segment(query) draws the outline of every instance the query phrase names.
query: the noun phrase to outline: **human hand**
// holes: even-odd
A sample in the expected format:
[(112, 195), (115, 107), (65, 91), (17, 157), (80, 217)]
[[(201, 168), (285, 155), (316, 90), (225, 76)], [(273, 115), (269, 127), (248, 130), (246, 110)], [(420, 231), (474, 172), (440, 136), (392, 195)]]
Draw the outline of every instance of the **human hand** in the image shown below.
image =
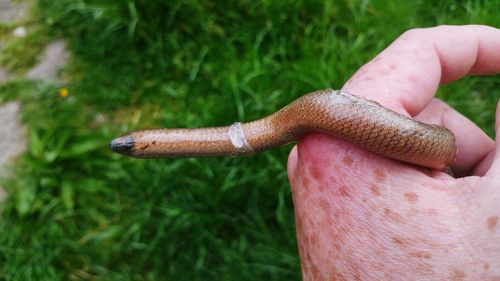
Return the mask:
[[(405, 33), (379, 55), (363, 67), (344, 85), (343, 90), (378, 102), (394, 111), (427, 123), (439, 124), (451, 130), (457, 138), (458, 154), (452, 169), (456, 174), (467, 177), (454, 178), (440, 171), (417, 167), (378, 156), (340, 139), (316, 133), (309, 134), (300, 141), (289, 156), (288, 171), (294, 200), (298, 243), (304, 280), (500, 280), (500, 203), (500, 152), (495, 158), (495, 148), (500, 150), (500, 139), (496, 144), (472, 122), (433, 96), (439, 84), (454, 81), (465, 75), (486, 75), (500, 72), (500, 30), (484, 26), (441, 26), (435, 28), (411, 30)], [(497, 109), (496, 131), (500, 132), (500, 109)]]

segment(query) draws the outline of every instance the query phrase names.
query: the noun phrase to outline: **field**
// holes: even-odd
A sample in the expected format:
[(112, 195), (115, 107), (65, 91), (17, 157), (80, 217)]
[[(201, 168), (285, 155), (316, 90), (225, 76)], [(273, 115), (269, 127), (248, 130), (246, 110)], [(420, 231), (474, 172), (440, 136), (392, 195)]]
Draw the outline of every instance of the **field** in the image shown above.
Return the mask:
[[(13, 168), (13, 176), (3, 183), (10, 197), (1, 205), (0, 226), (0, 280), (298, 280), (301, 275), (295, 237), (293, 207), (286, 173), (286, 159), (292, 145), (252, 156), (197, 159), (137, 160), (114, 154), (108, 149), (109, 140), (133, 130), (158, 127), (193, 127), (227, 125), (235, 121), (249, 121), (273, 112), (302, 94), (321, 88), (339, 88), (356, 70), (382, 50), (405, 30), (442, 24), (485, 24), (500, 27), (500, 7), (498, 1), (376, 1), (363, 0), (311, 1), (302, 0), (210, 1), (181, 0), (161, 1), (133, 0), (39, 0), (28, 23), (31, 34), (8, 45), (0, 61), (13, 72), (21, 73), (34, 64), (44, 44), (55, 38), (65, 38), (73, 55), (71, 63), (64, 69), (62, 83), (40, 82), (18, 79), (0, 86), (0, 101), (19, 99), (23, 106), (23, 121), (29, 128), (29, 148)], [(500, 92), (500, 82), (498, 76), (467, 78), (439, 89), (438, 96), (475, 121), (493, 138), (495, 104)], [(0, 25), (0, 35), (9, 33), (13, 27)], [(67, 89), (68, 96), (61, 95), (61, 88)]]

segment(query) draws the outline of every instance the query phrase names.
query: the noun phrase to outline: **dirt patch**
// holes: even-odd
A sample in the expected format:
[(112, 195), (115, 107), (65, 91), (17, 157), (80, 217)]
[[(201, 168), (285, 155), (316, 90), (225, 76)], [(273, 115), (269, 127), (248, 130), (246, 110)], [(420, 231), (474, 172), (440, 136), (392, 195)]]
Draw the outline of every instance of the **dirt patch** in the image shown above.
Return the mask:
[(17, 21), (21, 20), (25, 18), (28, 12), (28, 10), (31, 5), (28, 1), (18, 2), (20, 1), (4, 0), (0, 0), (0, 22), (8, 23)]
[(36, 80), (55, 80), (59, 71), (66, 63), (69, 58), (69, 54), (66, 48), (66, 44), (64, 40), (58, 40), (49, 44), (45, 49), (41, 57), (40, 62), (36, 66), (29, 70), (25, 77)]
[(5, 82), (7, 81), (9, 77), (8, 73), (5, 69), (0, 67), (0, 84)]
[[(26, 130), (21, 126), (19, 114), (20, 114), (20, 106), (18, 102), (8, 102), (0, 105), (0, 120), (3, 120), (0, 124), (0, 147), (0, 178), (4, 177), (8, 175), (8, 165), (20, 154), (25, 150), (26, 144)], [(0, 187), (0, 199), (3, 199), (5, 195), (2, 189)]]

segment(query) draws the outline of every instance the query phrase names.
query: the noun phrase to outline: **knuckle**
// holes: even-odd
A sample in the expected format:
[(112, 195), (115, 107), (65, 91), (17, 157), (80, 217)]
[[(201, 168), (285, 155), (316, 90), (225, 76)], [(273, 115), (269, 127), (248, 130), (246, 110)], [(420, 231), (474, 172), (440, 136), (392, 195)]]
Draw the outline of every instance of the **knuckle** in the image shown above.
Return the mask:
[(438, 25), (438, 26), (426, 28), (413, 28), (406, 31), (401, 35), (401, 38), (419, 38), (428, 34), (438, 32), (436, 33), (444, 32), (455, 29), (456, 27), (457, 26), (447, 25)]

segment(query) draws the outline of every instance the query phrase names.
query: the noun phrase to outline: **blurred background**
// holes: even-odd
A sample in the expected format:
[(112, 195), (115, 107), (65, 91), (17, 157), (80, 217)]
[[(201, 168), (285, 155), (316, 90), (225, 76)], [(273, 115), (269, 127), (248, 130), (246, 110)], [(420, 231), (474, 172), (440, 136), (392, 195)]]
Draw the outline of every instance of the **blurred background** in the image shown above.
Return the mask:
[[(293, 209), (286, 173), (286, 159), (291, 146), (247, 157), (194, 159), (138, 160), (111, 153), (108, 148), (109, 140), (132, 130), (159, 127), (192, 127), (226, 125), (236, 121), (249, 121), (273, 112), (302, 94), (321, 88), (340, 88), (351, 75), (407, 29), (439, 25), (477, 23), (500, 27), (500, 3), (496, 1), (424, 1), (342, 0), (330, 1), (286, 0), (157, 1), (139, 0), (36, 0), (29, 1), (0, 0), (0, 172), (2, 192), (0, 207), (0, 280), (299, 280), (301, 276), (295, 237)], [(467, 78), (439, 89), (438, 95), (478, 124), (493, 137), (495, 103), (500, 95), (500, 76)]]

